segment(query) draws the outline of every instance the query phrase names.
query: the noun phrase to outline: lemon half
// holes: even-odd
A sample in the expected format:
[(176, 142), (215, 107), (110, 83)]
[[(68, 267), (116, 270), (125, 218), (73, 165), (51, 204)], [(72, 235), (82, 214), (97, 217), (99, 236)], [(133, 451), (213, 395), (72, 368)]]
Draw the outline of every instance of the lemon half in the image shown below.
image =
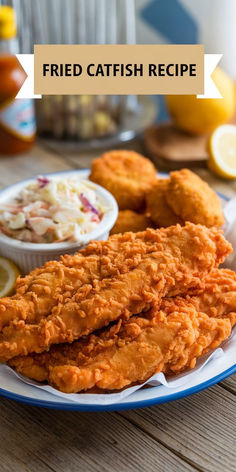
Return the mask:
[(1, 257), (0, 258), (0, 298), (4, 297), (11, 294), (13, 291), (15, 286), (16, 280), (20, 273), (18, 269), (13, 262), (5, 258)]
[(189, 133), (200, 135), (208, 134), (214, 131), (219, 126), (230, 121), (235, 111), (235, 87), (234, 83), (221, 68), (217, 67), (212, 74), (212, 78), (216, 86), (219, 90), (223, 98), (209, 99), (198, 99), (197, 96), (189, 95), (172, 95), (166, 96), (167, 107), (176, 127)]
[(209, 140), (208, 147), (209, 152), (210, 156), (208, 162), (208, 166), (213, 172), (222, 177), (229, 179), (236, 179), (236, 125), (221, 125), (213, 132)]

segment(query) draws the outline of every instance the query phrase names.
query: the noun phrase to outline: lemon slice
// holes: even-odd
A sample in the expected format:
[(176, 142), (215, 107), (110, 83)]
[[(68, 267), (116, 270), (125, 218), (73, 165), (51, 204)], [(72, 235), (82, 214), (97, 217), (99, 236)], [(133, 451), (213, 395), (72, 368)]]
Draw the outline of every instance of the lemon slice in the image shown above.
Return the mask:
[(18, 269), (13, 262), (5, 258), (1, 257), (0, 258), (0, 298), (1, 298), (10, 294), (13, 290), (15, 286), (16, 280), (18, 276), (20, 273)]
[(208, 167), (216, 174), (220, 176), (228, 179), (232, 179), (236, 178), (236, 126), (228, 124), (219, 126), (212, 134), (209, 139), (208, 148), (210, 156), (208, 162)]

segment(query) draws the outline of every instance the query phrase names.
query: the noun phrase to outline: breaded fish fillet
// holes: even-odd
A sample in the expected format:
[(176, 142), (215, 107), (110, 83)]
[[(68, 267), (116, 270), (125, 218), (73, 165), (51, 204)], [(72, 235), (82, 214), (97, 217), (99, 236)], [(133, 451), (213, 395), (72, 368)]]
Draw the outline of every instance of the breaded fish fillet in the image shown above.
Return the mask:
[(227, 314), (231, 311), (236, 311), (236, 274), (234, 271), (227, 269), (213, 269), (210, 273), (205, 279), (204, 284), (201, 290), (197, 290), (197, 295), (192, 297), (192, 301), (198, 310), (206, 313), (210, 316), (215, 317), (221, 317)]
[[(52, 347), (48, 353), (15, 358), (8, 363), (21, 374), (39, 381), (47, 381), (53, 386), (66, 393), (74, 393), (96, 387), (107, 390), (115, 390), (123, 388), (133, 383), (143, 382), (157, 372), (162, 371), (167, 374), (178, 373), (187, 368), (194, 368), (197, 358), (220, 345), (230, 334), (233, 326), (236, 322), (236, 305), (235, 292), (231, 291), (231, 281), (235, 284), (235, 274), (219, 270), (214, 272), (219, 281), (224, 280), (226, 276), (230, 282), (228, 286), (224, 283), (219, 285), (222, 297), (227, 300), (222, 312), (222, 304), (217, 304), (219, 297), (215, 299), (215, 306), (207, 306), (208, 311), (212, 310), (210, 316), (206, 313), (197, 310), (196, 305), (204, 306), (206, 301), (203, 292), (195, 296), (194, 300), (190, 297), (184, 298), (178, 297), (171, 299), (163, 300), (159, 311), (154, 310), (142, 316), (134, 316), (130, 320), (121, 322), (97, 335), (91, 335), (87, 338), (67, 344)], [(211, 295), (211, 274), (207, 279), (207, 289)]]
[(231, 246), (224, 238), (221, 232), (201, 226), (197, 226), (189, 223), (185, 227), (175, 226), (160, 230), (148, 230), (142, 233), (128, 233), (111, 237), (107, 242), (93, 242), (85, 249), (73, 256), (63, 256), (60, 262), (49, 262), (44, 267), (33, 272), (18, 283), (17, 292), (14, 297), (2, 299), (0, 303), (0, 317), (2, 329), (0, 335), (0, 361), (4, 362), (17, 355), (48, 350), (52, 344), (71, 342), (122, 317), (128, 319), (131, 315), (146, 311), (152, 306), (159, 306), (162, 298), (186, 293), (188, 289), (201, 285), (203, 277), (211, 270), (219, 265), (231, 251)]

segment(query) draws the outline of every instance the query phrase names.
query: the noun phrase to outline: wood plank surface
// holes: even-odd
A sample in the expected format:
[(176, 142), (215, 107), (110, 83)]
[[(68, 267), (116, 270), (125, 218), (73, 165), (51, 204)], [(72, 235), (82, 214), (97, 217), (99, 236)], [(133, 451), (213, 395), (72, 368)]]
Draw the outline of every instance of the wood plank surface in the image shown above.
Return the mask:
[(195, 472), (194, 468), (147, 434), (116, 413), (91, 413), (63, 412), (30, 407), (5, 400), (1, 400), (0, 423), (0, 472), (43, 472), (47, 471), (64, 472), (127, 472)]
[(234, 375), (230, 377), (221, 383), (221, 385), (224, 389), (225, 388), (231, 392), (235, 395), (236, 395), (236, 374), (234, 374)]
[(148, 432), (150, 436), (160, 442), (180, 457), (188, 460), (190, 464), (198, 470), (206, 472), (234, 472), (236, 463), (235, 399), (234, 395), (219, 386), (213, 388), (179, 401), (142, 410), (128, 411), (121, 414), (135, 425), (141, 428), (145, 433)]
[(40, 146), (36, 146), (28, 153), (15, 156), (0, 157), (0, 186), (3, 187), (24, 179), (43, 173), (50, 172), (63, 171), (71, 168), (71, 164), (67, 163), (66, 159), (57, 154), (50, 153)]

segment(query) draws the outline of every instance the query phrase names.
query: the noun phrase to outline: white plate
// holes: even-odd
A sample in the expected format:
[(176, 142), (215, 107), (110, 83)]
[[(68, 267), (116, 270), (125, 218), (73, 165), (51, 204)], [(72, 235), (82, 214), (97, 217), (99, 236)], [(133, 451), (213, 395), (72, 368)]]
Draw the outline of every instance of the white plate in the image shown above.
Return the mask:
[[(119, 403), (108, 405), (102, 405), (98, 402), (84, 405), (83, 402), (78, 402), (71, 401), (66, 398), (58, 397), (52, 394), (22, 382), (15, 376), (9, 373), (9, 370), (3, 365), (0, 366), (0, 395), (12, 399), (31, 405), (56, 409), (61, 410), (98, 411), (128, 409), (151, 406), (155, 404), (168, 402), (185, 397), (205, 389), (221, 381), (236, 372), (236, 366), (235, 362), (236, 356), (236, 343), (226, 343), (224, 350), (224, 356), (214, 363), (210, 361), (201, 371), (201, 376), (192, 376), (186, 387), (168, 388), (162, 385), (138, 390), (123, 401)], [(89, 174), (89, 170), (81, 170), (81, 176), (86, 179)], [(219, 195), (222, 201), (223, 206), (228, 199), (223, 195)], [(166, 178), (167, 174), (158, 174)]]

